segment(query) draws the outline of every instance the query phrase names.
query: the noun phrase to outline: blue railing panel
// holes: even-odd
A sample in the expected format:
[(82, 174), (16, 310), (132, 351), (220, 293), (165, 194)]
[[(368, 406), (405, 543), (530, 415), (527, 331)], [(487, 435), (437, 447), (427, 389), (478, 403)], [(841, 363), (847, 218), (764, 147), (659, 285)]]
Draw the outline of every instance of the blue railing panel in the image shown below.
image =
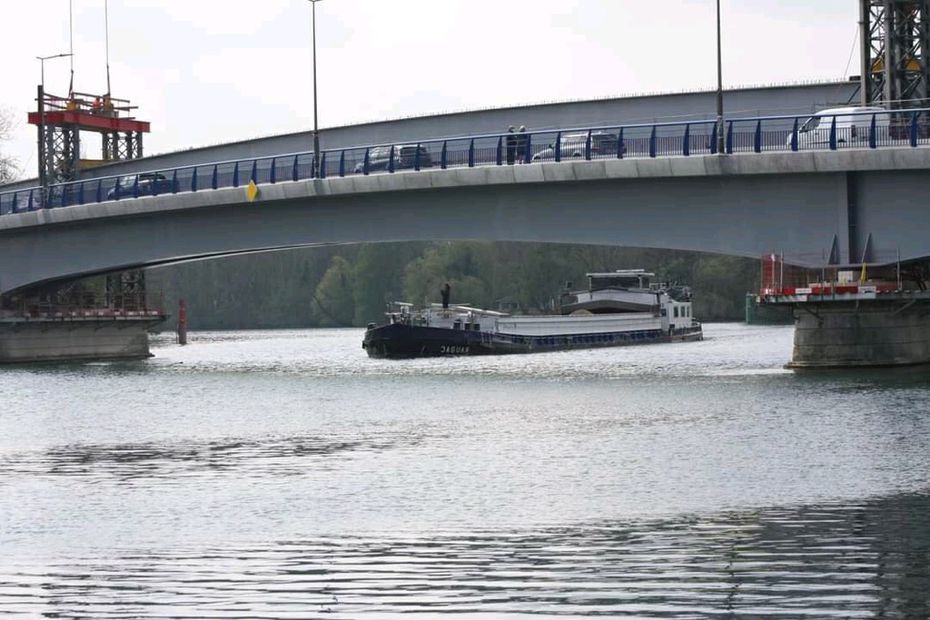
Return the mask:
[[(725, 152), (729, 154), (917, 146), (929, 144), (928, 108), (902, 111), (876, 112), (872, 110), (841, 115), (830, 114), (727, 119), (725, 127), (711, 120), (593, 127), (452, 137), (386, 145), (352, 147), (321, 153), (319, 176), (386, 173), (427, 169), (541, 163), (578, 159), (675, 157), (717, 153), (717, 135), (724, 130)], [(241, 186), (241, 167), (249, 166), (249, 179), (259, 184), (278, 182), (280, 173), (294, 181), (313, 177), (313, 153), (305, 152), (209, 163), (51, 185), (44, 191), (36, 187), (0, 193), (0, 216), (42, 208), (55, 208), (202, 190), (200, 176), (210, 174), (209, 188), (217, 189)]]

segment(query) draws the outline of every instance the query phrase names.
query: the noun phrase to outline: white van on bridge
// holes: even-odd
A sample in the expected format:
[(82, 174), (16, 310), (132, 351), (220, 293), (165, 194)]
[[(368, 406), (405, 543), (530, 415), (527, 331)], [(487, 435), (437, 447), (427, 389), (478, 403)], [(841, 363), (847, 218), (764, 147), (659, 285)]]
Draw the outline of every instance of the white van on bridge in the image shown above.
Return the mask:
[[(812, 116), (798, 128), (797, 139), (798, 150), (809, 149), (830, 149), (830, 138), (835, 118), (835, 136), (837, 147), (869, 147), (872, 118), (875, 118), (875, 142), (884, 143), (892, 139), (891, 132), (891, 113), (884, 108), (878, 107), (858, 106), (860, 107), (841, 107), (822, 110)], [(786, 144), (791, 147), (794, 132), (790, 132)]]

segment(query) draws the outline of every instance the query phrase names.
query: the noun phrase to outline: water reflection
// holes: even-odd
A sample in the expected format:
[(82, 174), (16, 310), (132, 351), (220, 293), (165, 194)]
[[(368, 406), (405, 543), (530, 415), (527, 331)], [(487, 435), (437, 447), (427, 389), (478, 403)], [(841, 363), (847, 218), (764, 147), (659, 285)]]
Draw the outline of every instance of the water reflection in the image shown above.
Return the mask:
[(0, 613), (70, 618), (203, 617), (391, 617), (415, 611), (419, 617), (452, 613), (508, 615), (635, 615), (641, 617), (685, 618), (729, 613), (743, 617), (929, 617), (930, 608), (930, 494), (903, 494), (855, 504), (828, 504), (544, 529), (368, 537), (326, 537), (286, 540), (268, 544), (219, 546), (215, 548), (142, 550), (39, 564), (0, 565)]
[(252, 477), (263, 477), (302, 473), (312, 466), (312, 461), (326, 458), (347, 457), (357, 453), (375, 453), (390, 450), (400, 445), (416, 445), (417, 438), (408, 434), (401, 436), (381, 434), (367, 438), (342, 438), (330, 436), (305, 436), (193, 441), (169, 443), (71, 444), (51, 447), (44, 451), (15, 452), (0, 456), (0, 482), (23, 475), (74, 476), (122, 480), (145, 478), (173, 478), (177, 476), (231, 472)]

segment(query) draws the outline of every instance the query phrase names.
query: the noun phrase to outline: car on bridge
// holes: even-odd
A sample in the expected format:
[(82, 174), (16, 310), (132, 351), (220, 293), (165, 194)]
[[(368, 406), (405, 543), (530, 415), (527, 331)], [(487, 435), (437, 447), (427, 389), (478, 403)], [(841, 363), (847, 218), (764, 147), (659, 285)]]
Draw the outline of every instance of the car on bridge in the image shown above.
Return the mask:
[[(860, 106), (825, 109), (812, 116), (797, 129), (797, 149), (830, 149), (830, 135), (835, 122), (835, 139), (838, 147), (865, 147), (869, 145), (872, 118), (876, 119), (875, 140), (879, 143), (884, 143), (891, 139), (903, 139), (907, 137), (907, 131), (899, 131), (902, 127), (895, 126), (893, 132), (891, 113), (883, 108), (877, 107)], [(793, 130), (788, 132), (786, 145), (792, 147)]]
[[(393, 148), (393, 165), (395, 170), (412, 169), (418, 165), (422, 168), (427, 167), (432, 167), (432, 158), (425, 146), (414, 144), (406, 144), (371, 148), (369, 152), (368, 172), (374, 172), (387, 171), (390, 166), (391, 152)], [(354, 169), (354, 173), (365, 173), (364, 161), (357, 163)], [(419, 161), (417, 161), (417, 153), (419, 149)]]
[[(590, 146), (592, 158), (612, 155), (616, 157), (618, 146), (618, 136), (613, 133), (601, 131), (595, 131), (590, 133), (591, 139)], [(560, 158), (584, 158), (588, 135), (587, 131), (579, 133), (572, 133), (563, 135), (560, 140)], [(532, 156), (532, 161), (555, 161), (555, 149), (553, 144), (549, 144), (546, 148), (539, 151)], [(626, 152), (625, 144), (623, 151)]]
[(118, 199), (124, 197), (132, 197), (136, 195), (136, 182), (138, 178), (138, 196), (157, 195), (176, 191), (173, 181), (160, 173), (142, 173), (137, 175), (128, 175), (118, 178), (117, 182), (107, 193), (107, 199)]

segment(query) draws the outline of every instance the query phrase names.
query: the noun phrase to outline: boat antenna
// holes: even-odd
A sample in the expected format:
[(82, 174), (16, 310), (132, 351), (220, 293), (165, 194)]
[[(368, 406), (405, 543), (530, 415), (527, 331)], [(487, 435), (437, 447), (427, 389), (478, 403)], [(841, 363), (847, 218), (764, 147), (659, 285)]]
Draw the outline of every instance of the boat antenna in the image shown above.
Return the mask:
[(106, 65), (106, 76), (107, 88), (106, 95), (111, 96), (110, 76), (109, 53), (108, 17), (108, 0), (104, 0), (105, 26), (105, 43)]
[(69, 98), (72, 98), (74, 93), (73, 87), (74, 73), (73, 33), (73, 0), (69, 0), (69, 51), (70, 71), (69, 94)]

